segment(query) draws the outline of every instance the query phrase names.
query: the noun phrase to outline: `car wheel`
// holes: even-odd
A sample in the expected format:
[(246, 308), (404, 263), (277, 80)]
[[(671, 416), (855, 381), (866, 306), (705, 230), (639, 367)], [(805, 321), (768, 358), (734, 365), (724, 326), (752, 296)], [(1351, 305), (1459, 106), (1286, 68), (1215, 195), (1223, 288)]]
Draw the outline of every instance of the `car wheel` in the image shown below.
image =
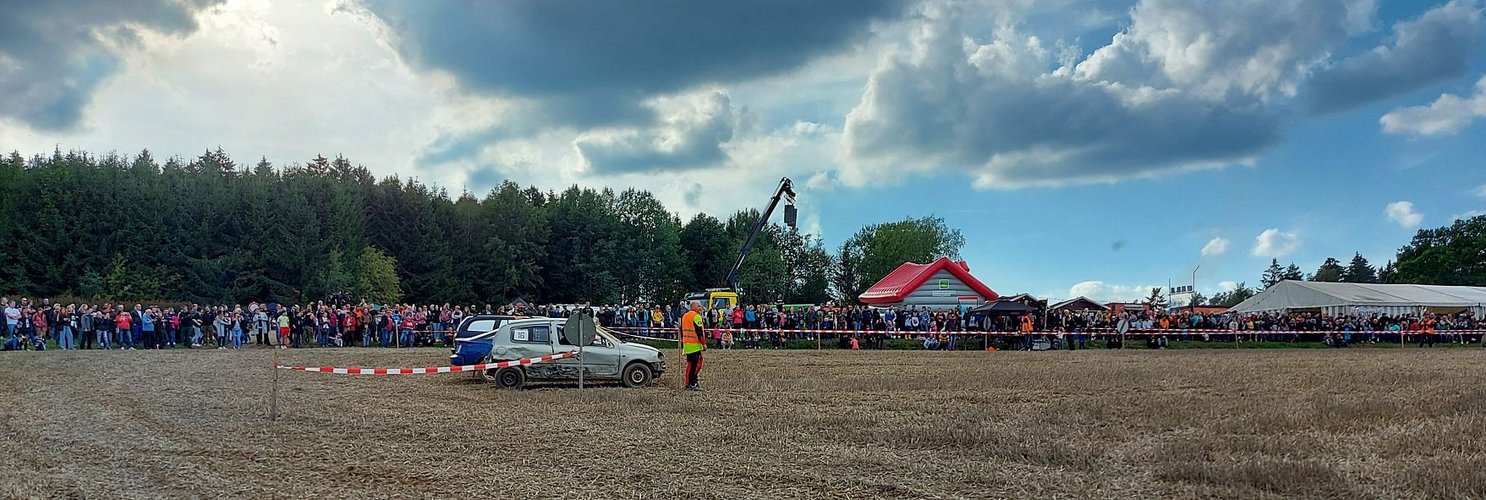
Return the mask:
[(493, 375), (494, 381), (499, 389), (519, 389), (523, 387), (526, 380), (526, 376), (523, 370), (518, 367), (508, 367), (497, 370)]
[(623, 375), (623, 382), (626, 387), (641, 387), (648, 386), (652, 379), (652, 371), (646, 364), (637, 362), (629, 365), (625, 368)]

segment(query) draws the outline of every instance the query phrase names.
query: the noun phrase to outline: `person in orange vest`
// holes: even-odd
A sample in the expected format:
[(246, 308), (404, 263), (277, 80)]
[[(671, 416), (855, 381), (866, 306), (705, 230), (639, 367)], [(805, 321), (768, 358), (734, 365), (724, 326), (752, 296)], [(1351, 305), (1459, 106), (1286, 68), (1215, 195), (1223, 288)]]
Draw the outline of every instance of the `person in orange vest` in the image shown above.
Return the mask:
[(1024, 314), (1021, 319), (1020, 329), (1024, 337), (1024, 345), (1023, 350), (1028, 351), (1032, 351), (1033, 341), (1033, 337), (1032, 333), (1034, 328), (1032, 318), (1030, 314)]
[(703, 328), (702, 307), (700, 301), (692, 301), (688, 312), (683, 315), (679, 326), (682, 351), (686, 361), (685, 380), (685, 390), (700, 391), (699, 382), (699, 374), (702, 363), (702, 354), (706, 349), (705, 340), (702, 335)]

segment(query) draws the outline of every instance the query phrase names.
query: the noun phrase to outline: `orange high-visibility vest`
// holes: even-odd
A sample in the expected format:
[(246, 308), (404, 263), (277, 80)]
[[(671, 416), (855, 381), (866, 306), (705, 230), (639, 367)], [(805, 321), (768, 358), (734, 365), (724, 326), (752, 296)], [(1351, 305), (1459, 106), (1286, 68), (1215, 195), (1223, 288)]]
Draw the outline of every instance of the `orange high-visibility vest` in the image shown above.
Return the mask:
[(705, 345), (701, 335), (701, 315), (694, 311), (689, 311), (683, 315), (680, 326), (680, 334), (683, 351), (687, 353), (698, 351)]

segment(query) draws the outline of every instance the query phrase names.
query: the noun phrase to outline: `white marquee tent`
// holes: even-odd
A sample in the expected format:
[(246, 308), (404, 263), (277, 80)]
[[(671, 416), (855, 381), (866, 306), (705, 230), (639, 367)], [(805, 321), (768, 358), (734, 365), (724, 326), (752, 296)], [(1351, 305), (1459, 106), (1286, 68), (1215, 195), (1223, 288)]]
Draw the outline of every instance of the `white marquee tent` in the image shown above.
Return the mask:
[(1277, 311), (1317, 310), (1328, 315), (1373, 314), (1409, 314), (1426, 310), (1439, 313), (1456, 313), (1469, 310), (1475, 318), (1486, 316), (1486, 287), (1449, 286), (1398, 284), (1373, 284), (1291, 281), (1282, 281), (1233, 307), (1232, 311), (1242, 313)]

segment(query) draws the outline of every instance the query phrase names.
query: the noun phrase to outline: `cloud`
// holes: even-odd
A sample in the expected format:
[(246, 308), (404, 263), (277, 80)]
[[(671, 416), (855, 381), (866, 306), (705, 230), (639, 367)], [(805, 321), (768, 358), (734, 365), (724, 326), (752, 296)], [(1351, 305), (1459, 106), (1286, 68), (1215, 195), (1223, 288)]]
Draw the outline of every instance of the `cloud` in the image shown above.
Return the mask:
[(181, 36), (196, 28), (194, 17), (196, 11), (219, 2), (207, 0), (180, 1), (166, 0), (69, 0), (65, 1), (7, 2), (0, 10), (0, 97), (0, 117), (12, 117), (37, 129), (54, 131), (70, 129), (81, 119), (82, 111), (100, 84), (120, 69), (120, 54), (127, 48), (138, 44), (140, 37), (149, 31)]
[[(43, 131), (0, 119), (0, 142), (21, 151), (48, 152), (56, 145), (99, 153), (114, 151), (129, 155), (148, 147), (161, 162), (173, 155), (193, 156), (219, 145), (242, 164), (265, 156), (277, 166), (306, 161), (319, 153), (332, 158), (341, 153), (380, 176), (395, 174), (441, 184), (457, 195), (462, 178), (408, 169), (419, 146), (433, 139), (436, 131), (478, 121), (495, 110), (479, 102), (456, 97), (447, 78), (419, 76), (396, 62), (396, 54), (380, 42), (363, 19), (327, 11), (323, 5), (257, 1), (233, 1), (196, 15), (197, 29), (183, 36), (141, 31), (137, 49), (121, 53), (121, 70), (97, 87), (82, 126), (66, 131)], [(558, 147), (571, 149), (566, 141)]]
[(1405, 228), (1413, 228), (1419, 226), (1423, 219), (1423, 215), (1414, 211), (1412, 202), (1406, 201), (1397, 201), (1388, 204), (1385, 208), (1385, 213), (1388, 219), (1396, 223)]
[(1392, 134), (1410, 134), (1425, 135), (1454, 134), (1469, 125), (1475, 118), (1486, 116), (1486, 75), (1475, 84), (1473, 95), (1464, 98), (1451, 94), (1442, 95), (1428, 106), (1417, 106), (1394, 109), (1379, 119), (1385, 132)]
[(1236, 94), (1267, 98), (1273, 95), (1293, 95), (1311, 63), (1342, 43), (1349, 34), (1368, 29), (1377, 0), (1298, 2), (1287, 0), (1248, 0), (1205, 3), (1176, 0), (1143, 0), (1130, 10), (1130, 26), (1076, 67), (1080, 78), (1136, 86), (1169, 83), (1210, 98), (1226, 98)]
[(1294, 232), (1284, 232), (1274, 228), (1269, 228), (1256, 237), (1256, 243), (1251, 252), (1253, 256), (1277, 258), (1297, 251), (1300, 247), (1299, 236)]
[(1237, 289), (1240, 283), (1233, 281), (1220, 281), (1219, 286), (1221, 291), (1232, 291)]
[(584, 132), (574, 142), (574, 147), (591, 172), (597, 174), (667, 170), (672, 171), (704, 167), (716, 164), (727, 157), (722, 145), (732, 139), (742, 116), (732, 105), (726, 91), (713, 90), (691, 95), (653, 99), (651, 104), (660, 118), (659, 124), (653, 127)]
[(1074, 77), (1066, 66), (1049, 73), (1041, 70), (1050, 64), (1052, 55), (1035, 36), (1024, 37), (1003, 27), (988, 44), (979, 44), (964, 37), (946, 13), (931, 13), (915, 35), (910, 51), (885, 54), (870, 78), (860, 103), (847, 114), (840, 180), (849, 185), (897, 181), (905, 173), (957, 169), (971, 174), (978, 188), (1101, 182), (1184, 169), (1211, 167), (1247, 161), (1278, 140), (1278, 116), (1257, 107), (1205, 101), (1180, 91), (1135, 87)]
[(1215, 237), (1205, 244), (1201, 251), (1201, 256), (1217, 256), (1226, 253), (1230, 242), (1225, 238), (1219, 237)]
[(1480, 45), (1483, 25), (1483, 9), (1479, 0), (1456, 0), (1429, 10), (1417, 18), (1396, 23), (1393, 28), (1393, 44), (1379, 46), (1370, 51), (1341, 61), (1332, 66), (1318, 70), (1307, 84), (1310, 107), (1315, 112), (1332, 112), (1345, 110), (1360, 105), (1375, 102), (1467, 74), (1473, 55)]
[(1125, 302), (1142, 300), (1149, 297), (1152, 288), (1164, 288), (1157, 285), (1140, 285), (1132, 286), (1108, 284), (1102, 281), (1092, 280), (1077, 283), (1068, 289), (1068, 297), (1084, 296), (1099, 302), (1114, 302), (1118, 301)]
[(752, 79), (788, 71), (868, 37), (873, 22), (897, 17), (905, 11), (900, 0), (831, 0), (801, 3), (782, 0), (739, 2), (699, 2), (680, 0), (656, 2), (597, 0), (552, 3), (539, 0), (516, 0), (496, 2), (365, 0), (358, 5), (384, 22), (391, 42), (406, 61), (418, 69), (451, 73), (465, 90), (507, 97), (526, 97), (542, 100), (548, 121), (566, 124), (603, 125), (647, 120), (649, 112), (638, 104), (652, 97), (708, 85)]
[(1472, 194), (1477, 197), (1486, 198), (1486, 185), (1481, 185), (1483, 186), (1479, 186), (1472, 191)]
[(1453, 215), (1451, 219), (1454, 220), (1467, 220), (1479, 216), (1486, 215), (1486, 211), (1480, 210), (1472, 210), (1459, 214)]

